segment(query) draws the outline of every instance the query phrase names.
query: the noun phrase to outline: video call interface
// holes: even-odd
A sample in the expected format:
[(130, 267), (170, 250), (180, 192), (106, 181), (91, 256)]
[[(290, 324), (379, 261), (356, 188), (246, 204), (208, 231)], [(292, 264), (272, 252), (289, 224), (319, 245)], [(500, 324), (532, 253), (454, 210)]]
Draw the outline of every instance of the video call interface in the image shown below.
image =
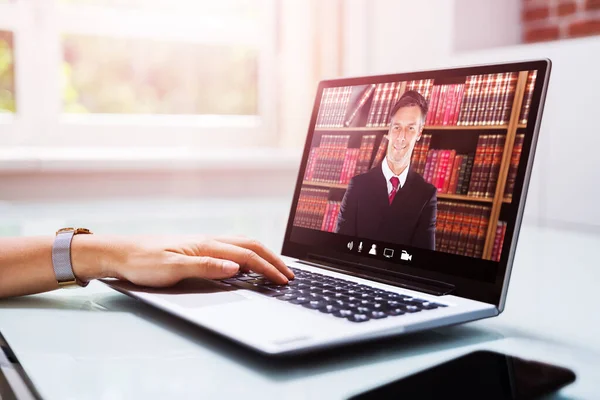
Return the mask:
[(500, 261), (507, 229), (512, 229), (516, 212), (513, 203), (515, 189), (537, 72), (532, 70), (451, 77), (325, 88), (322, 93), (292, 227), (335, 233), (356, 239), (348, 240), (345, 251), (358, 255), (382, 259), (411, 261), (411, 247), (494, 261)]

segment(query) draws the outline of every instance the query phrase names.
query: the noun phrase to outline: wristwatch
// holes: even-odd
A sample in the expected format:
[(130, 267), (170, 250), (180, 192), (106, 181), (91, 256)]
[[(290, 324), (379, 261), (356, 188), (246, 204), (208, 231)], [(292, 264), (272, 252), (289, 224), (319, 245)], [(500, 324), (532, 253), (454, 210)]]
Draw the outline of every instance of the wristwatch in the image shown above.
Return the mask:
[(64, 288), (84, 287), (88, 285), (89, 282), (82, 281), (75, 276), (73, 270), (71, 260), (71, 242), (74, 235), (81, 234), (92, 234), (91, 231), (85, 228), (74, 228), (71, 227), (58, 230), (52, 248), (52, 261), (53, 267), (59, 287)]

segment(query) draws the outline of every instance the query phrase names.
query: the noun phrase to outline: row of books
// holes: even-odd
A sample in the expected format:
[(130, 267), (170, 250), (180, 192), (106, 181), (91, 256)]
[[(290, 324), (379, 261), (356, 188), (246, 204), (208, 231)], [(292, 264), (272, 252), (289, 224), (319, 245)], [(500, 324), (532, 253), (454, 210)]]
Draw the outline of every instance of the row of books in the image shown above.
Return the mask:
[(305, 171), (304, 181), (337, 184), (347, 184), (353, 176), (367, 172), (369, 169), (376, 138), (375, 134), (370, 134), (361, 136), (360, 148), (348, 148), (350, 135), (323, 135), (318, 147), (313, 147), (310, 152)]
[[(392, 108), (399, 99), (402, 83), (400, 82), (390, 82), (377, 84), (366, 124), (367, 127), (382, 127), (389, 125), (390, 112)], [(410, 81), (406, 83), (405, 91), (415, 90), (425, 97), (426, 101), (429, 97), (433, 83), (433, 79), (424, 80)]]
[(341, 201), (328, 200), (329, 192), (325, 189), (302, 188), (299, 198), (294, 221), (294, 226), (301, 227), (329, 232), (334, 232), (341, 206)]
[[(483, 134), (479, 136), (475, 153), (459, 154), (453, 149), (429, 149), (430, 137), (423, 135), (422, 139), (414, 149), (411, 163), (415, 171), (423, 176), (426, 181), (437, 187), (439, 193), (465, 195), (477, 198), (492, 198), (495, 193), (505, 142), (505, 135), (500, 134), (494, 135)], [(515, 140), (504, 192), (504, 198), (512, 199), (524, 138), (524, 134), (518, 134)]]
[(353, 87), (351, 86), (344, 87), (339, 87), (327, 88), (323, 90), (322, 97), (316, 124), (317, 127), (340, 127), (344, 126), (344, 121), (347, 109), (352, 95)]
[[(367, 85), (363, 87), (337, 87), (324, 89), (316, 124), (317, 128), (350, 127), (362, 110), (371, 101), (366, 120), (366, 127), (384, 127), (389, 124), (390, 110), (403, 92), (409, 90), (415, 90), (422, 94), (429, 103), (429, 111), (426, 117), (426, 126), (442, 126), (507, 125), (510, 119), (518, 75), (515, 71), (495, 74), (472, 75), (466, 77), (465, 83), (435, 85), (432, 79), (405, 82), (390, 82)], [(537, 71), (529, 71), (523, 100), (518, 123), (525, 124), (528, 118)]]
[(512, 72), (506, 73), (478, 75), (468, 76), (464, 86), (464, 96), (461, 100), (460, 112), (457, 121), (456, 125), (468, 126), (477, 125), (505, 125), (509, 122), (511, 113), (518, 76), (518, 73)]
[[(433, 79), (404, 82), (390, 82), (366, 85), (365, 87), (341, 87), (325, 88), (323, 91), (316, 123), (316, 128), (324, 128), (347, 127), (351, 125), (371, 98), (370, 107), (367, 115), (366, 126), (371, 127), (386, 126), (389, 122), (389, 112), (399, 98), (403, 90), (418, 90), (427, 100), (430, 95)], [(348, 108), (354, 103), (352, 109)]]
[(436, 245), (436, 250), (449, 253), (479, 258), (482, 258), (483, 253), (491, 209), (489, 206), (466, 204), (456, 202), (438, 201), (436, 233), (435, 239)]
[[(476, 198), (494, 198), (505, 142), (505, 134), (479, 134), (475, 153), (459, 154), (453, 149), (429, 149), (432, 135), (425, 133), (414, 148), (410, 167), (438, 189), (438, 193), (464, 195)], [(386, 137), (382, 138), (375, 157), (371, 161), (376, 135), (362, 135), (360, 148), (348, 148), (349, 135), (323, 135), (319, 147), (311, 149), (303, 181), (336, 184), (347, 184), (353, 176), (366, 172), (380, 163), (385, 156), (388, 143)], [(508, 200), (512, 199), (519, 164), (523, 146), (524, 134), (516, 134), (504, 191), (504, 198)]]
[(429, 110), (426, 117), (426, 125), (457, 125), (458, 120), (465, 89), (465, 84), (452, 84), (450, 85), (439, 85), (433, 86), (432, 98), (429, 104)]
[(505, 235), (506, 233), (507, 223), (503, 221), (498, 221), (494, 239), (493, 247), (491, 257), (492, 261), (500, 261)]
[(309, 188), (302, 187), (301, 190), (297, 206), (293, 226), (320, 230), (323, 225), (324, 217), (327, 206), (329, 194), (329, 189)]

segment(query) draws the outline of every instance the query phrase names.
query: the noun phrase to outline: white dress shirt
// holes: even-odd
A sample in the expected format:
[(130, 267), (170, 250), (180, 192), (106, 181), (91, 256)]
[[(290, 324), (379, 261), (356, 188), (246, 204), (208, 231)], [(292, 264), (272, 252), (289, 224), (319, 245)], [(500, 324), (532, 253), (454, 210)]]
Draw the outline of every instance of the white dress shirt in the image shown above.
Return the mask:
[(400, 175), (395, 175), (393, 171), (390, 168), (387, 161), (387, 157), (385, 157), (382, 163), (382, 170), (387, 183), (388, 195), (390, 194), (393, 189), (390, 179), (394, 176), (399, 177), (399, 189), (402, 188), (406, 181), (410, 165), (410, 163), (404, 170)]

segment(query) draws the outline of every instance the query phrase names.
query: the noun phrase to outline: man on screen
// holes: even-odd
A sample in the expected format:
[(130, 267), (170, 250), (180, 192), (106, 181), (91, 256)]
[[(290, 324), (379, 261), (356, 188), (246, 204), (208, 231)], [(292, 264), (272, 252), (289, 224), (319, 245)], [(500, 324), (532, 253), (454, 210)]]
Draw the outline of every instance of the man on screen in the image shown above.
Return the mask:
[(421, 138), (428, 109), (427, 101), (417, 91), (406, 91), (391, 110), (387, 152), (382, 163), (366, 173), (353, 177), (344, 196), (336, 228), (337, 233), (386, 242), (402, 244), (434, 250), (437, 204), (437, 192), (436, 187), (426, 182), (422, 176), (410, 169), (411, 156), (416, 143)]

